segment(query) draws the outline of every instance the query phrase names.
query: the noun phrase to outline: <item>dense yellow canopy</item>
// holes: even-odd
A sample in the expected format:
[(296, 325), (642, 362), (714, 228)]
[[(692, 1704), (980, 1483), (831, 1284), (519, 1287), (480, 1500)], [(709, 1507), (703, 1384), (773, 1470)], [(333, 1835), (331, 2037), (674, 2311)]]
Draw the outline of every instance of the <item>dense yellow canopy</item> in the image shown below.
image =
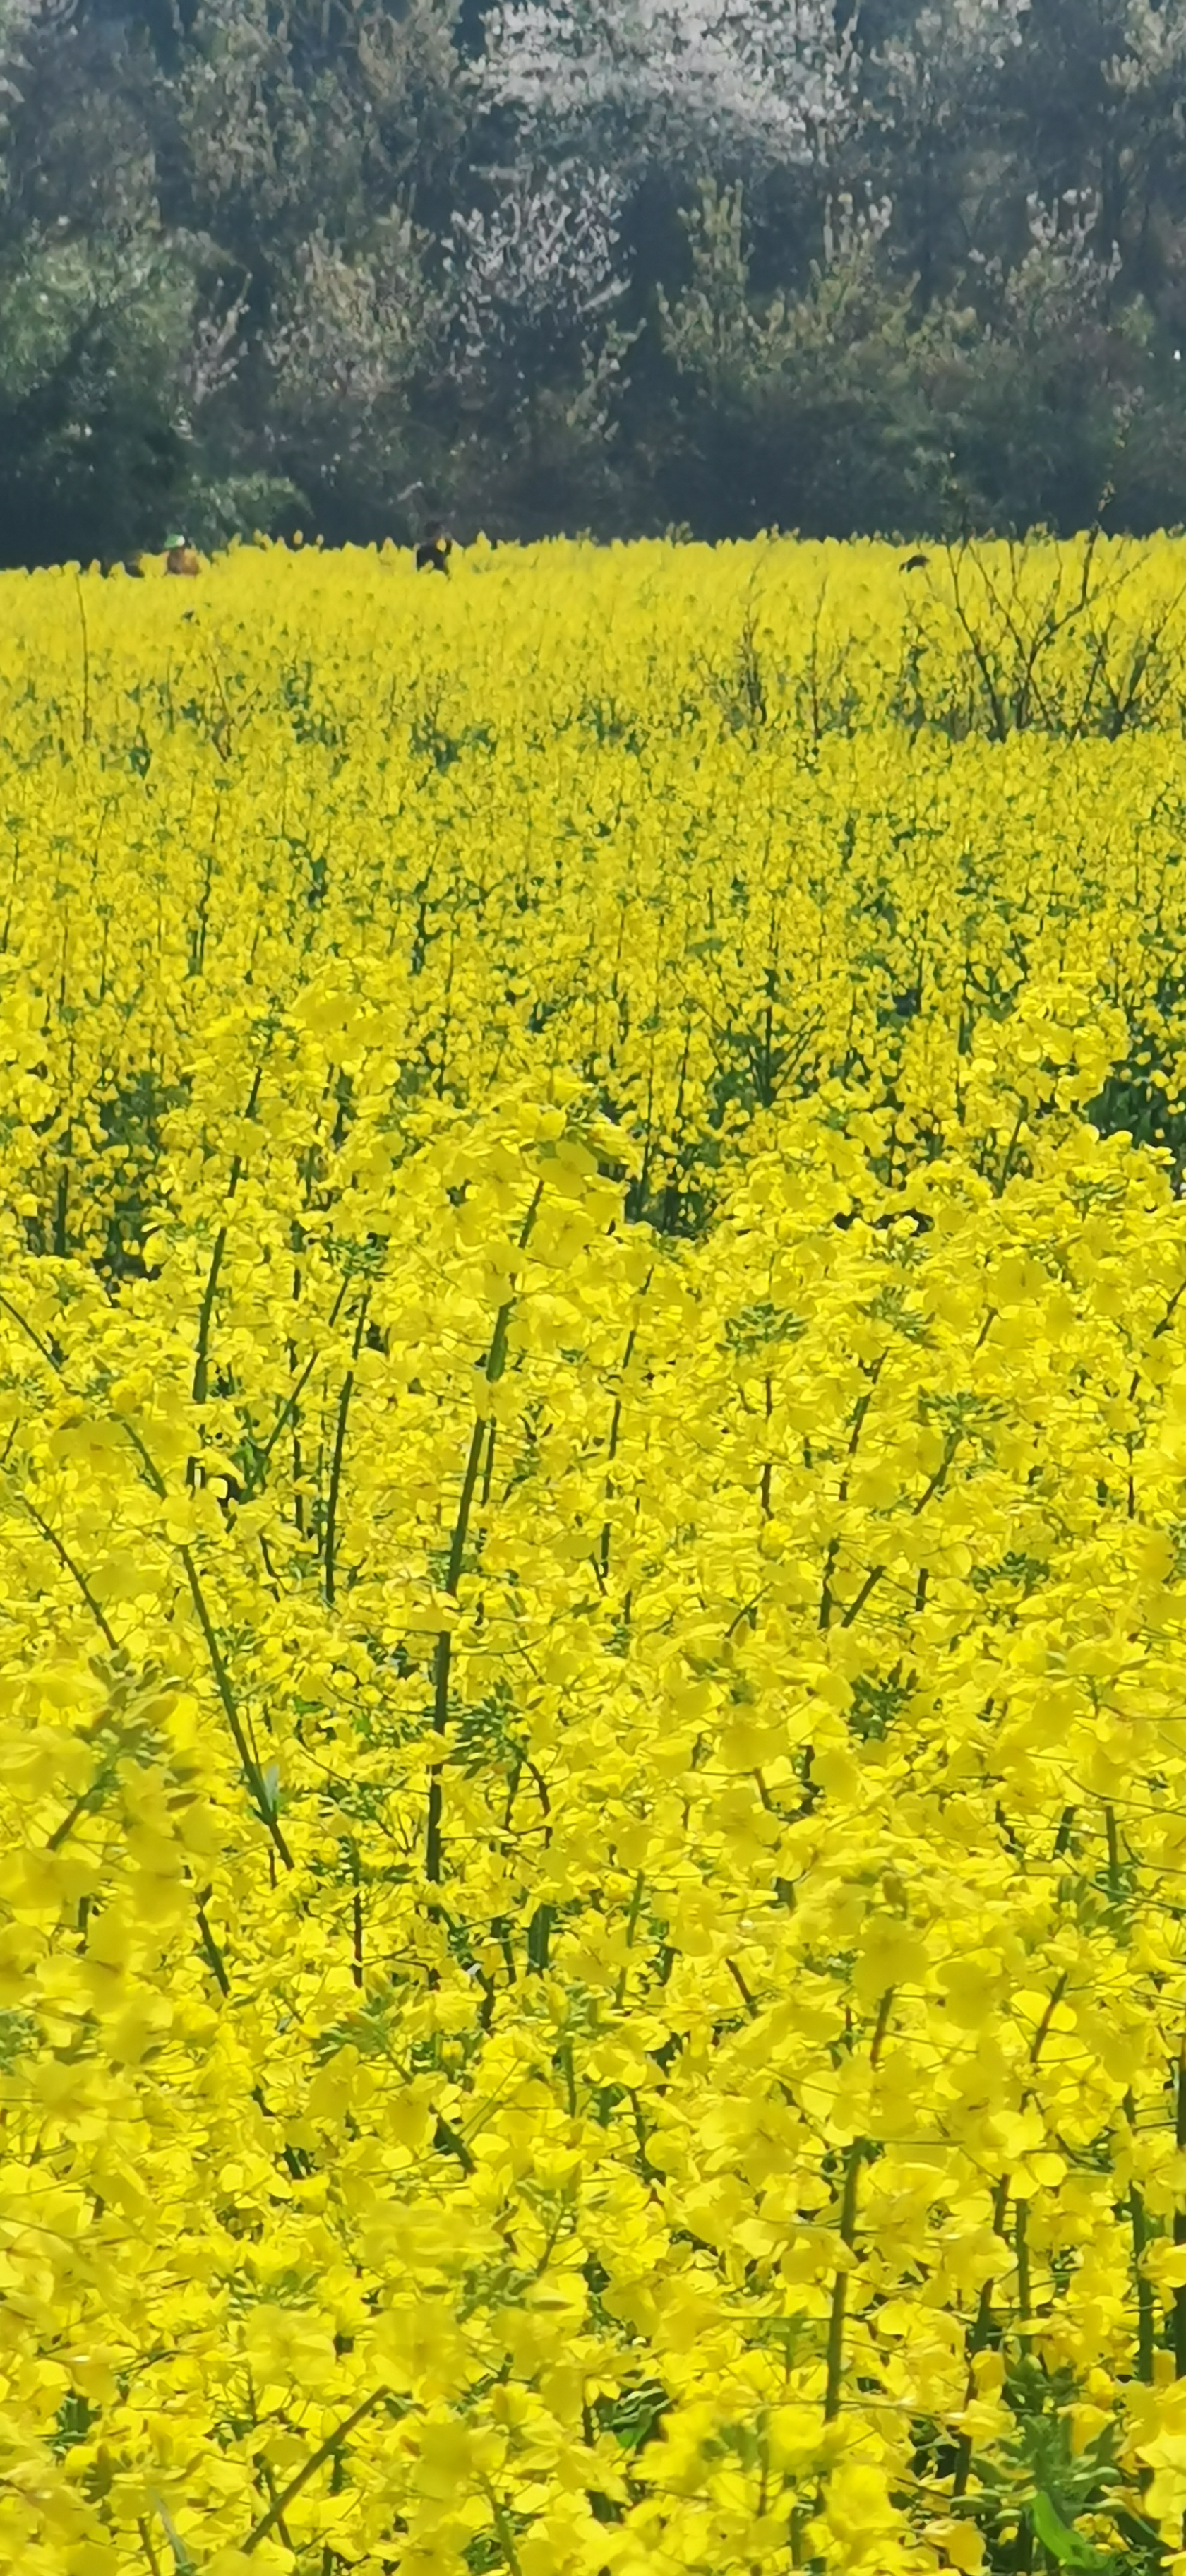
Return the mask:
[(0, 585), (0, 2564), (30, 2576), (643, 2573), (973, 2569), (1027, 2517), (1043, 2547), (1180, 2551), (1186, 2480), (1186, 2230), (1182, 1889), (1186, 1882), (1186, 1218), (1177, 1194), (1186, 1066), (1182, 547), (932, 557), (904, 584), (897, 551), (779, 545), (456, 552), (450, 583), (417, 582), (411, 556), (235, 551), (189, 593), (51, 574)]

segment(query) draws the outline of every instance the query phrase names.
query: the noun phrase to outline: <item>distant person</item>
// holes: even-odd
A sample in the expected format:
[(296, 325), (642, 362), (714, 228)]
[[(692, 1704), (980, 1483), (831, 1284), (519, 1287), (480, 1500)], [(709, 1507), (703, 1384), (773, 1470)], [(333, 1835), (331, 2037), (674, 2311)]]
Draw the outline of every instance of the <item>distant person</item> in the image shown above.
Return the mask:
[(434, 523), (428, 529), (415, 551), (416, 570), (430, 569), (448, 575), (450, 558), (454, 541), (439, 523)]
[(176, 534), (167, 540), (165, 573), (172, 575), (194, 577), (198, 575), (200, 567), (197, 553), (183, 534)]

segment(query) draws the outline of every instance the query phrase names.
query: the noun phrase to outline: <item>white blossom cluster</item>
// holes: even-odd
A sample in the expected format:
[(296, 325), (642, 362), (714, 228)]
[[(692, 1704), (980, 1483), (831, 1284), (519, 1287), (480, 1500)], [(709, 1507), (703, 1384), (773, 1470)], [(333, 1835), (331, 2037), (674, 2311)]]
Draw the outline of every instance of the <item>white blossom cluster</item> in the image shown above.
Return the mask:
[(485, 52), (479, 75), (490, 103), (512, 112), (530, 131), (561, 135), (592, 159), (603, 157), (630, 175), (657, 159), (707, 167), (741, 161), (748, 167), (817, 159), (849, 121), (853, 89), (852, 50), (837, 32), (832, 0), (503, 0), (487, 20)]
[(1126, 0), (1123, 28), (1123, 52), (1118, 48), (1106, 71), (1110, 88), (1135, 99), (1161, 86), (1172, 86), (1179, 101), (1186, 64), (1186, 0)]
[(455, 214), (448, 258), (459, 343), (467, 362), (508, 355), (544, 335), (549, 343), (578, 339), (611, 312), (625, 287), (616, 265), (620, 190), (608, 171), (563, 167), (538, 176), (524, 166), (502, 176), (493, 208)]
[(2, 128), (7, 103), (20, 98), (20, 75), (25, 66), (23, 47), (32, 36), (42, 33), (56, 34), (68, 29), (72, 13), (70, 0), (0, 0), (0, 124)]

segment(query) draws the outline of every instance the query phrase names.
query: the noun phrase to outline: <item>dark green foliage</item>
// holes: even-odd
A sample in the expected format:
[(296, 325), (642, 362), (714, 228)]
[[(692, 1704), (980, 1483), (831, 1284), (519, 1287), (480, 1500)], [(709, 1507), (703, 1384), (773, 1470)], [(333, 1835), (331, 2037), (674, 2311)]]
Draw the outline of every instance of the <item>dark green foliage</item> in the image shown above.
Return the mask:
[[(1185, 0), (1162, 0), (1153, 41), (1124, 0), (1033, 0), (1028, 10), (968, 12), (949, 0), (838, 0), (847, 105), (816, 152), (764, 161), (703, 131), (642, 164), (624, 127), (567, 134), (564, 150), (621, 183), (612, 291), (555, 327), (563, 295), (523, 291), (482, 338), (464, 263), (512, 183), (539, 190), (560, 161), (542, 128), (483, 90), (486, 0), (85, 0), (35, 11), (0, 3), (0, 563), (120, 561), (182, 524), (205, 550), (252, 529), (412, 544), (439, 511), (459, 536), (663, 533), (722, 540), (768, 528), (956, 543), (981, 531), (1150, 529), (1186, 522), (1186, 145), (1179, 110), (1186, 55)], [(768, 722), (767, 674), (741, 659), (714, 683), (741, 728)], [(958, 731), (968, 712), (927, 707), (917, 657), (902, 672), (903, 716)], [(762, 1087), (762, 1067), (738, 1064), (736, 1081)], [(447, 762), (453, 744), (431, 738), (426, 757)]]

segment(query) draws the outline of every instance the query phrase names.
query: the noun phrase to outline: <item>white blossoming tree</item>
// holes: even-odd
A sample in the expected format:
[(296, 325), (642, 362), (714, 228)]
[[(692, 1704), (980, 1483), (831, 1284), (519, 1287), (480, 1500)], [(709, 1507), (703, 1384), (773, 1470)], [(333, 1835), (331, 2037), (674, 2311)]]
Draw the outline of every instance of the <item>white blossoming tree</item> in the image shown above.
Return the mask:
[(559, 143), (632, 179), (659, 163), (694, 178), (716, 172), (750, 176), (777, 163), (811, 163), (833, 153), (853, 114), (853, 53), (849, 39), (838, 31), (832, 0), (658, 0), (502, 0), (487, 20), (485, 53), (478, 75), (488, 103), (513, 116), (521, 132)]
[(39, 15), (37, 0), (0, 0), (0, 103), (5, 105), (20, 94), (18, 80), (24, 39)]
[(575, 460), (593, 458), (613, 437), (613, 406), (630, 337), (618, 318), (627, 283), (618, 257), (621, 182), (609, 171), (570, 162), (550, 167), (524, 162), (490, 176), (486, 203), (455, 214), (445, 260), (452, 352), (451, 393), (465, 419), (495, 414), (503, 424), (503, 465), (510, 483), (527, 492), (557, 491)]
[(489, 207), (456, 214), (447, 255), (461, 355), (468, 366), (504, 365), (518, 384), (545, 365), (572, 358), (605, 325), (624, 289), (616, 261), (620, 192), (612, 174), (596, 169), (533, 172), (523, 167), (501, 176)]

